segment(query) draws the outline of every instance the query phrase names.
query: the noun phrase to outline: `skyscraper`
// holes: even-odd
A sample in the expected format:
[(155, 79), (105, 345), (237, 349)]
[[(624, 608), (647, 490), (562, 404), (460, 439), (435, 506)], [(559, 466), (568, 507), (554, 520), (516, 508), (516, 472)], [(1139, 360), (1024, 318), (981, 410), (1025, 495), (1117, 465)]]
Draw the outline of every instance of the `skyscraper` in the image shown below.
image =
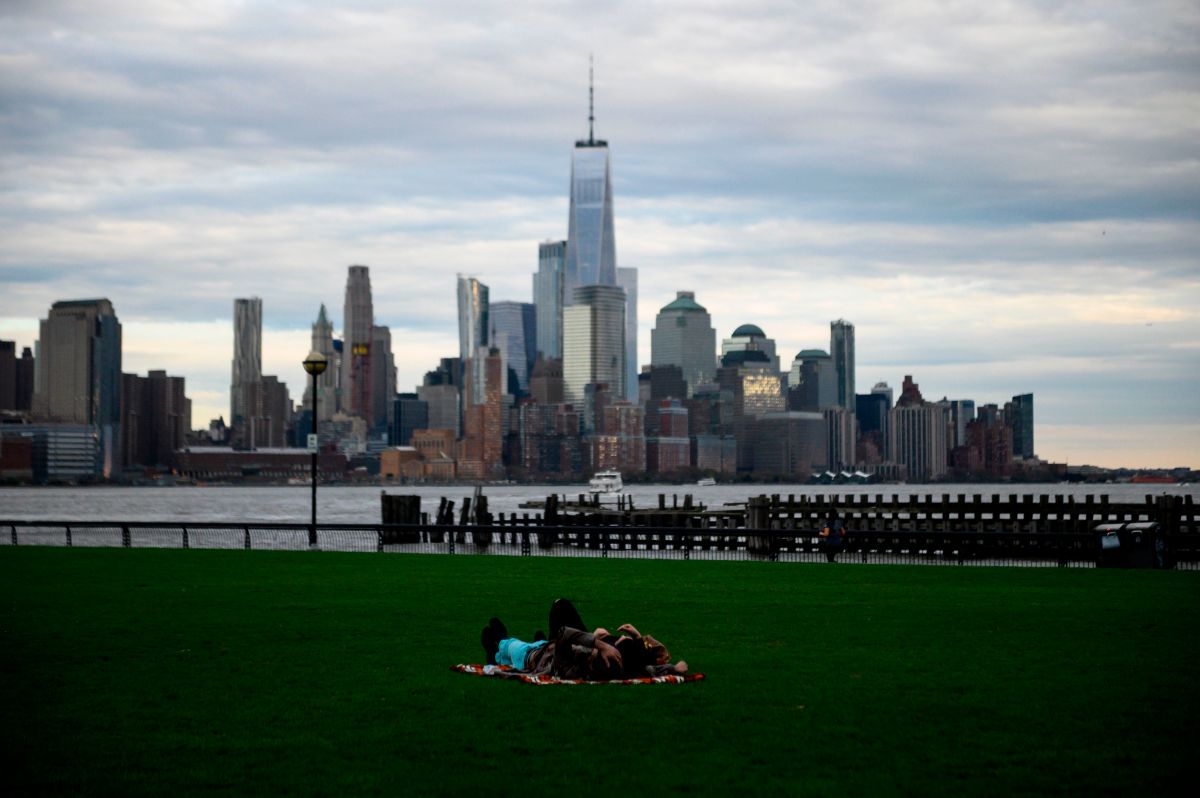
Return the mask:
[(564, 303), (564, 279), (567, 241), (547, 241), (539, 244), (538, 256), (538, 269), (533, 278), (533, 297), (536, 310), (536, 351), (547, 358), (561, 358), (562, 348), (562, 310)]
[(490, 304), (489, 315), (490, 326), (489, 337), (492, 346), (500, 350), (505, 371), (502, 392), (510, 394), (509, 375), (514, 375), (520, 392), (528, 392), (530, 372), (536, 355), (536, 313), (534, 304), (509, 301), (502, 301)]
[(104, 476), (110, 476), (119, 463), (119, 445), (121, 370), (121, 326), (109, 299), (59, 301), (52, 305), (47, 319), (41, 321), (35, 366), (35, 386), (33, 400), (33, 414), (38, 420), (91, 426), (99, 435), (101, 471)]
[(610, 164), (607, 142), (594, 138), (593, 86), (589, 67), (589, 137), (576, 142), (572, 155), (570, 200), (564, 295), (570, 302), (574, 288), (590, 285), (617, 285), (617, 277)]
[(855, 408), (855, 344), (853, 324), (840, 319), (830, 323), (831, 335), (830, 350), (837, 379), (836, 401), (838, 406), (854, 412)]
[(625, 375), (625, 295), (621, 288), (614, 286), (591, 285), (574, 289), (572, 305), (564, 309), (564, 347), (563, 372), (566, 401), (578, 407), (583, 407), (587, 385), (607, 384), (610, 396), (626, 396)]
[(1032, 393), (1012, 396), (1011, 407), (1011, 417), (1007, 419), (1012, 429), (1013, 451), (1013, 456), (1019, 458), (1031, 458), (1035, 457), (1034, 442), (1034, 398)]
[(369, 268), (362, 265), (353, 265), (349, 267), (344, 301), (342, 375), (342, 402), (344, 413), (364, 419), (370, 427), (373, 422), (372, 382), (371, 373), (372, 368), (371, 347), (373, 336), (373, 309)]
[(748, 351), (761, 351), (777, 374), (780, 370), (780, 363), (774, 339), (768, 338), (759, 326), (752, 324), (743, 324), (734, 330), (731, 337), (722, 341), (721, 353), (723, 357), (732, 353)]
[(798, 411), (822, 411), (828, 408), (838, 406), (837, 397), (837, 377), (832, 358), (825, 351), (817, 349), (806, 349), (800, 351), (794, 358), (789, 376), (789, 408)]
[(626, 298), (625, 351), (626, 373), (625, 379), (626, 389), (625, 398), (632, 403), (637, 403), (637, 379), (639, 364), (637, 353), (637, 319), (638, 273), (636, 268), (620, 266), (617, 270), (617, 283), (625, 292)]
[(249, 386), (258, 382), (262, 376), (262, 300), (257, 297), (234, 299), (233, 315), (234, 333), (234, 349), (232, 365), (230, 426), (236, 430), (244, 424), (247, 417), (247, 391)]
[(391, 416), (392, 406), (396, 393), (396, 373), (395, 362), (391, 346), (390, 328), (386, 326), (372, 325), (371, 368), (371, 433), (374, 439), (386, 434)]
[[(329, 421), (339, 409), (340, 400), (336, 393), (337, 379), (337, 361), (339, 356), (335, 351), (333, 339), (333, 327), (327, 316), (325, 305), (321, 303), (318, 317), (312, 326), (311, 351), (319, 352), (325, 356), (329, 365), (325, 372), (317, 377), (319, 421)], [(304, 406), (311, 410), (312, 404), (312, 385), (310, 379), (305, 390)]]
[[(463, 370), (469, 369), (471, 362), (479, 357), (479, 350), (489, 346), (489, 294), (488, 287), (475, 278), (459, 275), (457, 286), (459, 343), (459, 358)], [(477, 380), (472, 381), (471, 400), (477, 404), (484, 401), (484, 380)]]
[(679, 291), (675, 300), (659, 310), (651, 336), (651, 367), (673, 365), (678, 366), (687, 385), (687, 397), (691, 397), (699, 384), (713, 381), (715, 372), (716, 334), (711, 322), (711, 316), (705, 308), (697, 303), (692, 291)]

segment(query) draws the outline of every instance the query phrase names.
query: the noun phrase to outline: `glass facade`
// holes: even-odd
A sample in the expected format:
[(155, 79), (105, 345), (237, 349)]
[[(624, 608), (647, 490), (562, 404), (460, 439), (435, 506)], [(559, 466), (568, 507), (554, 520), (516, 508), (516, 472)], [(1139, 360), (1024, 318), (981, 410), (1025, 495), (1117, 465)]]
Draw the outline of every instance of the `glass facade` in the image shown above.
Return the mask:
[(244, 406), (245, 386), (261, 380), (262, 300), (257, 297), (234, 299), (234, 353), (232, 364), (230, 424), (235, 426), (242, 423), (248, 411)]
[(566, 256), (566, 278), (564, 294), (569, 301), (573, 288), (590, 285), (617, 285), (617, 277), (609, 153), (606, 141), (578, 141), (572, 155), (569, 220)]
[(562, 357), (562, 312), (564, 296), (564, 282), (567, 241), (548, 241), (539, 244), (538, 270), (533, 277), (533, 296), (536, 309), (536, 350), (545, 357), (558, 359)]
[(534, 304), (509, 301), (491, 303), (489, 310), (491, 345), (499, 349), (503, 359), (505, 372), (503, 390), (509, 392), (508, 373), (515, 375), (519, 391), (528, 392), (530, 374), (536, 354), (536, 312)]
[(637, 311), (638, 277), (637, 268), (621, 267), (617, 269), (617, 284), (624, 290), (626, 299), (625, 320), (625, 358), (626, 368), (625, 383), (626, 387), (625, 398), (631, 402), (637, 403), (637, 380), (639, 361), (637, 353)]
[[(465, 369), (469, 360), (474, 359), (479, 349), (488, 347), (489, 315), (488, 287), (475, 278), (459, 275), (457, 288), (459, 341), (460, 346), (459, 359)], [(473, 400), (476, 404), (484, 402), (482, 386), (476, 381)]]

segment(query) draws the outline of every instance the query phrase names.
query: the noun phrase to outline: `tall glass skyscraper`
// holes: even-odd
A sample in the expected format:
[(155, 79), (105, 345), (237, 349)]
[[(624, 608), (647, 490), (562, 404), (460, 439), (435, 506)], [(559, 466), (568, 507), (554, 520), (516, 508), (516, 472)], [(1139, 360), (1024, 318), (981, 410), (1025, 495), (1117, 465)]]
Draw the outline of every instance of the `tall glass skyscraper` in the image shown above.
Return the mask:
[[(475, 278), (459, 275), (457, 286), (459, 341), (460, 345), (459, 356), (461, 367), (466, 370), (479, 356), (479, 349), (489, 347), (489, 294), (488, 287)], [(474, 380), (471, 400), (478, 405), (484, 401), (484, 380)]]
[(607, 142), (594, 137), (594, 94), (591, 68), (589, 66), (589, 135), (587, 139), (576, 141), (572, 156), (571, 185), (564, 296), (571, 303), (574, 288), (590, 285), (618, 285), (616, 262), (610, 165)]
[(529, 388), (529, 377), (536, 354), (535, 308), (534, 304), (509, 301), (491, 303), (489, 311), (490, 325), (490, 345), (500, 350), (504, 367), (502, 392), (509, 392), (508, 377), (509, 372), (515, 375), (518, 389), (526, 393)]
[(564, 283), (567, 241), (547, 241), (539, 244), (538, 255), (538, 269), (533, 278), (533, 295), (536, 312), (536, 351), (548, 358), (560, 359), (562, 355), (562, 310), (564, 302)]

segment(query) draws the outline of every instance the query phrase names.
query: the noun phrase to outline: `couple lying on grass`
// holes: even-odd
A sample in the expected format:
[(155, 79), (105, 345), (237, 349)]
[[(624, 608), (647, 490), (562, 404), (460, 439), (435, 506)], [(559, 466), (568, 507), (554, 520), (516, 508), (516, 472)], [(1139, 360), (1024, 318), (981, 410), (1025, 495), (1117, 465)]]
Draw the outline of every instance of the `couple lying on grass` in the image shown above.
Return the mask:
[(560, 678), (599, 681), (687, 674), (687, 662), (670, 663), (670, 654), (664, 645), (649, 635), (643, 636), (630, 623), (618, 627), (619, 638), (602, 627), (589, 631), (572, 603), (566, 599), (558, 599), (552, 605), (549, 616), (549, 637), (539, 630), (530, 643), (511, 636), (502, 621), (493, 617), (480, 633), (488, 664), (507, 666), (534, 675), (550, 675)]

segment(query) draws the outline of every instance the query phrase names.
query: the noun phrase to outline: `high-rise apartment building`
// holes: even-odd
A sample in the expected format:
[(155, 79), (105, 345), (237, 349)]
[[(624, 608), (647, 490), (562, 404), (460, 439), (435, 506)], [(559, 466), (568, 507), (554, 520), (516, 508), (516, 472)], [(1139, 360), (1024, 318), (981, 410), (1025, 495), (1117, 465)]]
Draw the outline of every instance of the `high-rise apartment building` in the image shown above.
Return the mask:
[(34, 359), (30, 347), (24, 347), (20, 358), (16, 358), (16, 345), (14, 341), (0, 341), (0, 410), (27, 412), (31, 410), (34, 381)]
[(855, 408), (855, 350), (854, 325), (842, 319), (830, 323), (831, 336), (830, 349), (837, 380), (836, 399), (837, 405), (853, 413)]
[(145, 378), (134, 374), (122, 374), (121, 418), (123, 465), (173, 468), (176, 464), (176, 453), (186, 446), (188, 433), (191, 428), (191, 403), (185, 394), (185, 381), (183, 377), (169, 377), (164, 370), (151, 370)]
[(564, 343), (563, 374), (566, 401), (579, 407), (584, 405), (585, 390), (588, 385), (606, 384), (612, 397), (626, 396), (625, 331), (625, 296), (622, 288), (605, 285), (590, 285), (577, 288), (573, 293), (573, 304), (564, 309)]
[(561, 358), (562, 348), (562, 311), (564, 303), (564, 285), (567, 241), (548, 241), (539, 244), (538, 257), (538, 269), (533, 278), (533, 297), (536, 310), (536, 351), (547, 358)]
[(121, 326), (109, 299), (59, 301), (53, 304), (47, 318), (41, 321), (35, 366), (35, 383), (32, 412), (35, 418), (46, 421), (91, 426), (97, 430), (102, 476), (111, 476), (119, 464), (121, 365)]
[(534, 304), (510, 301), (492, 302), (489, 309), (489, 338), (491, 345), (500, 350), (506, 371), (504, 392), (512, 393), (508, 374), (515, 378), (517, 391), (528, 393), (530, 373), (536, 356), (536, 309)]
[(372, 374), (373, 361), (371, 355), (374, 322), (369, 267), (362, 265), (351, 265), (348, 269), (348, 274), (344, 300), (342, 374), (342, 409), (346, 414), (363, 419), (370, 428), (374, 421), (373, 383)]
[(678, 291), (675, 299), (660, 310), (651, 333), (651, 367), (674, 365), (679, 367), (687, 387), (687, 397), (692, 397), (698, 385), (710, 382), (714, 379), (716, 361), (716, 333), (712, 326), (711, 316), (705, 308), (696, 302), (694, 293), (690, 291)]
[(234, 350), (232, 364), (230, 425), (236, 432), (244, 423), (247, 416), (247, 387), (256, 383), (262, 378), (262, 299), (255, 297), (234, 299), (233, 315), (234, 333)]

